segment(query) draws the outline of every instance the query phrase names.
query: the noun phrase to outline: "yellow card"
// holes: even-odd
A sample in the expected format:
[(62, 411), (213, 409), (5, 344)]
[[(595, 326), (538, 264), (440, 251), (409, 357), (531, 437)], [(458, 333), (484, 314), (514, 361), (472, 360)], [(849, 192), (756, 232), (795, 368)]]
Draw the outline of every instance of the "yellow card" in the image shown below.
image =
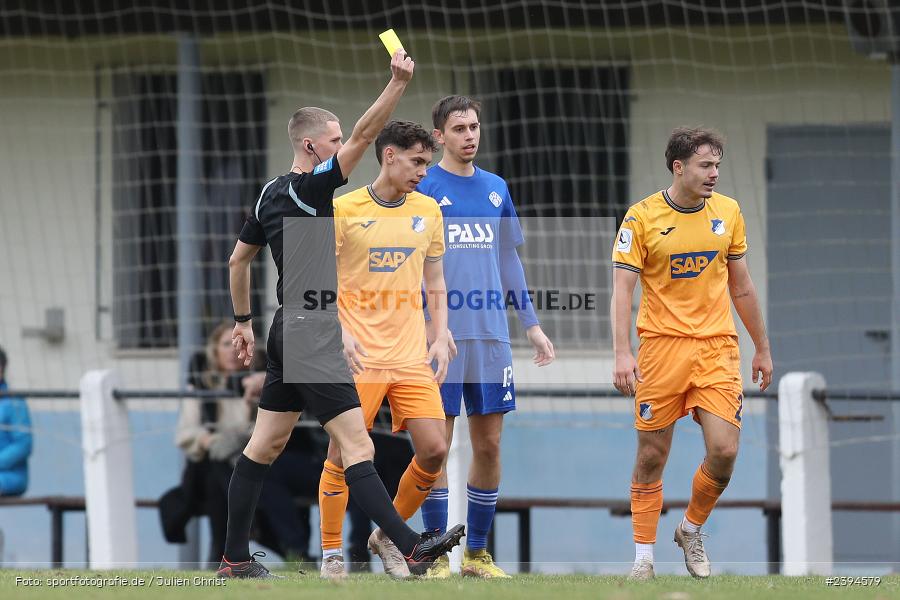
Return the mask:
[(390, 29), (378, 35), (391, 57), (399, 49), (403, 49), (403, 46), (394, 30)]

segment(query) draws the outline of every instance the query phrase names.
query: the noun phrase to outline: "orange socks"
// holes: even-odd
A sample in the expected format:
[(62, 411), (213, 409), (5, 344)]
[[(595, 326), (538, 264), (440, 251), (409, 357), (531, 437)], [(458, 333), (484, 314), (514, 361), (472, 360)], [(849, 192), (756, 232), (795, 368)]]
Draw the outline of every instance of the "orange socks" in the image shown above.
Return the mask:
[[(639, 544), (654, 544), (656, 540), (657, 527), (663, 503), (662, 480), (646, 484), (631, 482), (631, 506), (634, 541)], [(705, 523), (719, 498), (728, 484), (728, 479), (723, 480), (713, 477), (703, 462), (694, 474), (691, 497), (685, 515), (689, 522), (699, 526)]]
[(706, 468), (705, 463), (701, 463), (693, 478), (691, 497), (685, 515), (688, 521), (699, 526), (705, 524), (719, 497), (728, 485), (728, 479), (723, 480), (715, 478)]
[[(349, 496), (349, 490), (344, 478), (344, 470), (326, 459), (319, 484), (319, 501), (322, 550), (342, 549), (342, 528)], [(407, 468), (400, 481), (394, 503), (395, 508), (402, 519), (407, 520), (412, 517), (424, 501), (441, 472), (429, 474), (419, 466), (414, 457)]]
[(662, 480), (647, 484), (632, 482), (631, 488), (631, 507), (634, 542), (644, 544), (653, 544), (656, 540), (657, 527), (663, 503)]
[[(344, 470), (326, 459), (319, 484), (319, 501), (322, 548), (325, 550), (342, 548), (342, 528), (349, 496), (349, 490), (344, 478)], [(407, 520), (412, 517), (424, 501), (441, 472), (429, 474), (417, 464), (415, 456), (407, 468), (400, 481), (394, 503), (395, 508), (402, 519)]]
[(349, 491), (344, 476), (344, 469), (326, 460), (320, 479), (319, 490), (319, 502), (322, 549), (342, 549), (342, 527), (349, 497)]
[(395, 508), (402, 519), (407, 520), (412, 517), (423, 503), (440, 474), (440, 470), (436, 473), (428, 473), (418, 465), (414, 456), (399, 482), (398, 490), (394, 502)]

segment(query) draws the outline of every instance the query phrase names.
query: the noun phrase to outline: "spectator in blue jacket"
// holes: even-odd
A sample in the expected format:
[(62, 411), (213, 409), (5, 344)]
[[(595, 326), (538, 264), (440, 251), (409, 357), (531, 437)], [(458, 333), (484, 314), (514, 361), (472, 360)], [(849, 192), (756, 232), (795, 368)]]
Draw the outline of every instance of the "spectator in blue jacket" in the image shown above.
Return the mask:
[[(26, 402), (20, 397), (0, 397), (0, 496), (18, 496), (25, 492), (28, 481), (28, 472), (27, 461), (32, 449), (31, 422)], [(0, 392), (8, 389), (4, 376), (7, 364), (7, 356), (0, 347)]]

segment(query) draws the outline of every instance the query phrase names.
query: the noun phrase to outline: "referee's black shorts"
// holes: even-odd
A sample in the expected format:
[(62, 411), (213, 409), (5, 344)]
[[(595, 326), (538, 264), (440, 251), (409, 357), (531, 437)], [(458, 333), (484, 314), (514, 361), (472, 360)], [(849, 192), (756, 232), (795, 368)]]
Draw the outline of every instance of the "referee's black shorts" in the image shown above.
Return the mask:
[(341, 328), (336, 313), (312, 314), (308, 311), (289, 311), (286, 322), (283, 308), (278, 308), (269, 331), (267, 343), (268, 362), (266, 378), (259, 405), (262, 409), (278, 412), (308, 412), (323, 425), (344, 412), (360, 406), (359, 398), (350, 372), (342, 353)]

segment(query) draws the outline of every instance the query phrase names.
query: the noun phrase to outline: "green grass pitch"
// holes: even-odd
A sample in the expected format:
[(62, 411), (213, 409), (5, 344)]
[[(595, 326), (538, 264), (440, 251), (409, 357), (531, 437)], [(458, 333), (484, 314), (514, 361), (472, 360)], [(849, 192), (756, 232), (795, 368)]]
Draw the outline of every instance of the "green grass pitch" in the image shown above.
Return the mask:
[[(458, 576), (442, 581), (419, 580), (400, 582), (390, 580), (382, 575), (354, 575), (342, 584), (320, 581), (316, 575), (287, 574), (285, 580), (226, 580), (223, 586), (210, 585), (210, 572), (142, 571), (96, 572), (80, 570), (32, 570), (0, 570), (0, 598), (37, 598), (96, 599), (102, 597), (154, 599), (184, 598), (216, 600), (254, 598), (269, 600), (326, 599), (369, 600), (486, 600), (553, 599), (567, 600), (631, 599), (692, 600), (730, 598), (766, 599), (877, 598), (900, 598), (900, 575), (882, 577), (879, 586), (826, 586), (825, 577), (739, 576), (728, 575), (715, 576), (706, 581), (695, 581), (686, 576), (662, 576), (649, 583), (631, 583), (623, 576), (549, 575), (518, 575), (509, 580), (495, 581), (463, 579)], [(143, 586), (106, 585), (102, 588), (71, 584), (50, 587), (54, 581), (73, 577), (110, 579), (117, 576), (130, 582), (143, 578)], [(42, 585), (26, 585), (18, 578), (40, 581)]]

